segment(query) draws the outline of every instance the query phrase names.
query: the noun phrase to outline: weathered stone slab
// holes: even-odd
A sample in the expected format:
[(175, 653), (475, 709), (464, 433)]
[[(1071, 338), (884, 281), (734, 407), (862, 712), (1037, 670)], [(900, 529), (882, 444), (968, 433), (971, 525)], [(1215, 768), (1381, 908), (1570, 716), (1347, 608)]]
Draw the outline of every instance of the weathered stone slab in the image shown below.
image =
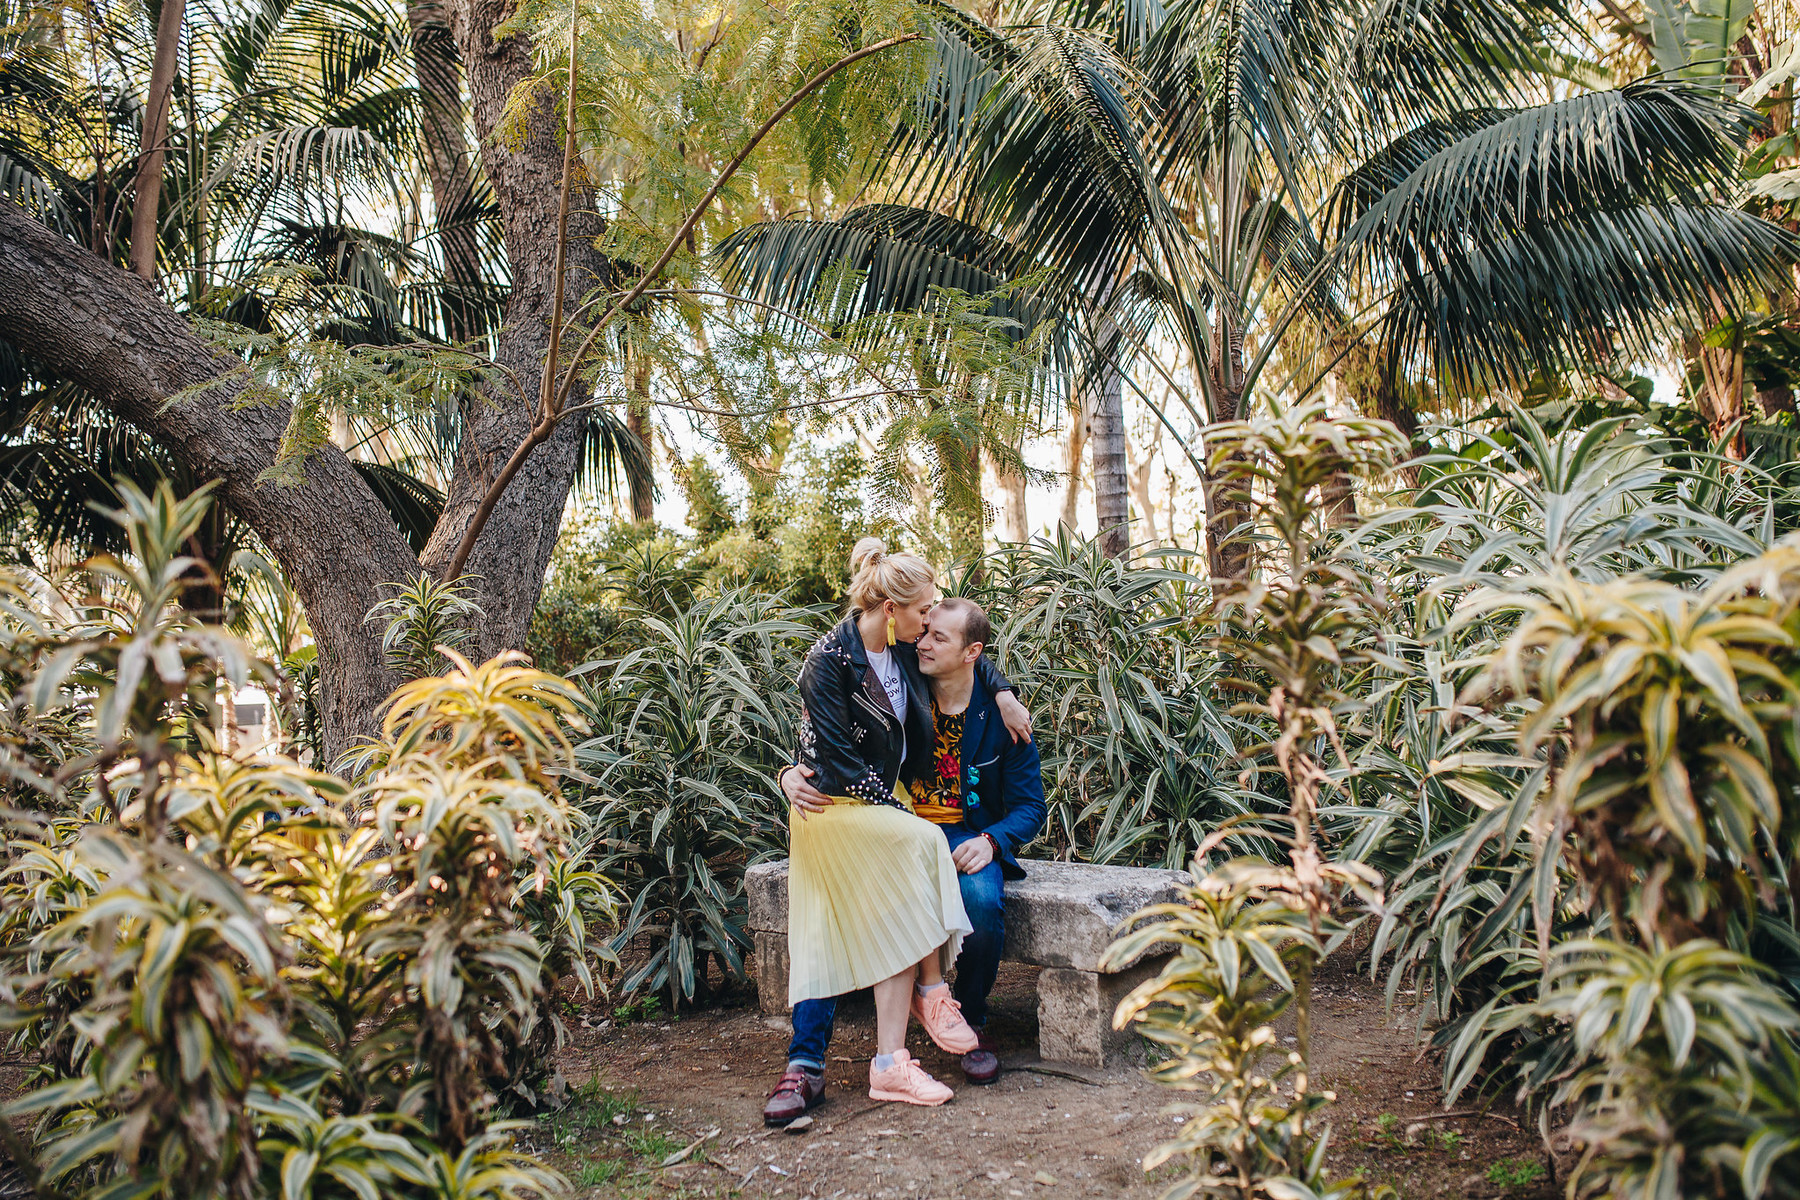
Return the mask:
[(1143, 1039), (1130, 1027), (1122, 1031), (1112, 1028), (1112, 1019), (1118, 1003), (1139, 983), (1155, 974), (1162, 967), (1159, 961), (1143, 962), (1113, 975), (1055, 967), (1044, 968), (1038, 976), (1039, 1016), (1038, 1048), (1041, 1059), (1075, 1063), (1092, 1067), (1107, 1067), (1127, 1061), (1143, 1062)]
[(1006, 883), (1004, 909), (1008, 960), (1089, 972), (1099, 971), (1100, 958), (1113, 939), (1115, 929), (1137, 911), (1150, 905), (1177, 900), (1179, 890), (1191, 882), (1187, 872), (1035, 860), (1020, 860), (1028, 878)]
[[(1176, 899), (1179, 890), (1190, 882), (1186, 872), (1021, 859), (1028, 878), (1006, 883), (1004, 911), (1008, 960), (1094, 972), (1117, 927), (1138, 909)], [(779, 860), (751, 867), (745, 876), (749, 902), (748, 926), (751, 931), (785, 932), (787, 924), (787, 861)]]
[[(1044, 1059), (1100, 1067), (1142, 1059), (1142, 1040), (1134, 1031), (1113, 1031), (1111, 1024), (1116, 1005), (1134, 987), (1160, 968), (1160, 955), (1112, 974), (1099, 974), (1099, 962), (1118, 927), (1143, 907), (1175, 900), (1190, 878), (1183, 872), (1023, 859), (1027, 880), (1007, 883), (1005, 892), (1006, 960), (1045, 967), (1039, 977), (1039, 1055)], [(786, 930), (788, 912), (787, 861), (780, 860), (751, 867), (746, 878), (759, 1000), (763, 1013), (787, 1013), (789, 957)]]
[(788, 1002), (789, 988), (789, 968), (788, 939), (785, 933), (762, 930), (752, 930), (759, 1006), (765, 1014), (777, 1015), (787, 1013), (791, 1007)]
[(750, 930), (786, 933), (788, 919), (788, 860), (782, 859), (751, 866), (746, 873), (746, 887), (749, 905), (747, 926)]

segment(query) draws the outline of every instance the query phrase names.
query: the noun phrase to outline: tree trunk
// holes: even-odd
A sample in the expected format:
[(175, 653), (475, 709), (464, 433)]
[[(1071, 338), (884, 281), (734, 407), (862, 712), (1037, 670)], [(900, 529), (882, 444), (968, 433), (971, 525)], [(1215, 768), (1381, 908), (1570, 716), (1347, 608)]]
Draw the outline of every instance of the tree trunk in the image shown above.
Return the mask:
[[(526, 383), (529, 395), (515, 394), (498, 371), (487, 385), (489, 403), (471, 405), (459, 458), (447, 491), (444, 512), (421, 558), (428, 569), (440, 574), (451, 560), (491, 480), (530, 431), (537, 403), (535, 389), (547, 357), (563, 150), (560, 96), (543, 95), (516, 126), (501, 133), (505, 106), (515, 87), (533, 75), (531, 44), (519, 33), (496, 43), (492, 30), (514, 13), (507, 0), (467, 0), (452, 8), (452, 27), (462, 54), (486, 175), (500, 208), (513, 287), (494, 356)], [(573, 480), (583, 421), (568, 418), (534, 451), (499, 499), (469, 557), (465, 572), (480, 577), (476, 589), (487, 617), (475, 637), (478, 658), (523, 646)], [(566, 294), (572, 310), (589, 291), (612, 284), (608, 262), (593, 247), (602, 227), (589, 189), (578, 186), (571, 206)], [(588, 390), (579, 385), (570, 392), (569, 407), (587, 402)]]
[(133, 199), (130, 256), (132, 270), (144, 280), (154, 280), (156, 273), (160, 196), (172, 99), (172, 93), (184, 13), (184, 0), (163, 0), (158, 18), (151, 76), (142, 127)]
[(1005, 468), (990, 455), (989, 464), (993, 471), (1002, 498), (1001, 511), (1005, 540), (1015, 543), (1027, 542), (1030, 535), (1026, 480), (1021, 472)]
[[(306, 461), (305, 482), (289, 488), (260, 480), (275, 459), (290, 410), (277, 398), (236, 408), (243, 388), (242, 363), (207, 344), (142, 281), (75, 246), (8, 204), (0, 206), (0, 287), (0, 335), (52, 371), (86, 389), (115, 413), (161, 443), (197, 478), (221, 480), (220, 498), (259, 533), (306, 607), (320, 656), (326, 755), (341, 753), (355, 737), (375, 732), (375, 710), (400, 679), (382, 665), (378, 634), (363, 625), (364, 613), (380, 598), (378, 584), (412, 577), (419, 567), (403, 535), (340, 450), (328, 445)], [(170, 403), (170, 397), (209, 383), (214, 385)]]
[(1077, 526), (1077, 515), (1081, 484), (1082, 461), (1086, 446), (1091, 418), (1088, 389), (1083, 389), (1071, 418), (1071, 423), (1065, 443), (1064, 467), (1065, 489), (1059, 519), (1060, 527), (1073, 533)]
[[(1247, 526), (1252, 515), (1246, 482), (1225, 482), (1222, 463), (1219, 473), (1212, 473), (1210, 457), (1208, 477), (1203, 482), (1208, 502), (1207, 542), (1210, 568), (1215, 579), (1235, 581), (1247, 578), (1250, 568), (1250, 545)], [(1209, 330), (1210, 367), (1217, 410), (1213, 416), (1222, 423), (1241, 419), (1244, 394), (1241, 333), (1221, 313)]]
[(1092, 384), (1092, 468), (1097, 529), (1102, 551), (1107, 557), (1116, 558), (1124, 554), (1130, 545), (1128, 482), (1128, 460), (1120, 374), (1110, 361), (1101, 367)]
[(1742, 459), (1745, 451), (1743, 437), (1745, 366), (1741, 340), (1735, 338), (1731, 345), (1718, 348), (1707, 347), (1698, 337), (1690, 339), (1690, 348), (1701, 370), (1703, 384), (1696, 399), (1710, 435), (1731, 458)]
[(448, 339), (462, 343), (486, 331), (479, 231), (473, 208), (474, 166), (464, 130), (465, 114), (458, 49), (440, 0), (408, 0), (407, 15), (411, 32), (415, 74), (422, 99), (421, 147), (432, 191), (439, 241), (444, 260), (445, 290), (439, 307)]

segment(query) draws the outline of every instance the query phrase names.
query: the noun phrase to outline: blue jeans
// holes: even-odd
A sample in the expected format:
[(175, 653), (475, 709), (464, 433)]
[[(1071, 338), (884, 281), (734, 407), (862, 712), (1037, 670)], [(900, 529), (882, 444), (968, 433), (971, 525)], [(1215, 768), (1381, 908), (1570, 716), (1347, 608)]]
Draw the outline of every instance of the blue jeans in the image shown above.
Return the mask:
[[(973, 932), (965, 937), (956, 964), (956, 978), (952, 992), (970, 1026), (983, 1027), (987, 1017), (987, 998), (995, 981), (1004, 949), (1004, 928), (1002, 916), (1003, 874), (997, 859), (976, 874), (958, 874), (963, 901)], [(788, 1054), (789, 1063), (822, 1072), (835, 1020), (837, 998), (803, 1000), (795, 1005), (792, 1016), (793, 1035)], [(979, 834), (960, 824), (942, 826), (952, 850)]]

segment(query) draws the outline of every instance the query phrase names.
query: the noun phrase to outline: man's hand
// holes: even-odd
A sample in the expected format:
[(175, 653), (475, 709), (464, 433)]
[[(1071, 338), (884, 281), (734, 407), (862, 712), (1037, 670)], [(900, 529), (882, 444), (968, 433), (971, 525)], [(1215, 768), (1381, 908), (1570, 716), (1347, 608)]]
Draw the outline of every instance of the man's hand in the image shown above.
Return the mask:
[(785, 771), (780, 778), (782, 791), (793, 807), (798, 810), (803, 820), (807, 814), (821, 812), (827, 806), (834, 804), (834, 800), (813, 787), (808, 781), (814, 772), (803, 766), (794, 766)]
[(1032, 738), (1032, 723), (1029, 711), (1012, 691), (1001, 692), (996, 701), (1004, 723), (1014, 742), (1030, 742)]
[(994, 861), (993, 843), (984, 835), (978, 835), (962, 843), (952, 851), (952, 859), (959, 872), (966, 874), (974, 874), (984, 869)]

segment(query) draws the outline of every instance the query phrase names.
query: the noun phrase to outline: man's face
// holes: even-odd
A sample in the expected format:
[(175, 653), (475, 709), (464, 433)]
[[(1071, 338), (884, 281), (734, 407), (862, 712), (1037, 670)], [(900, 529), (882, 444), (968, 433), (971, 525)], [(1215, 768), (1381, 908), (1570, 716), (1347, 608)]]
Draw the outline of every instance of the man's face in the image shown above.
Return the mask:
[(927, 617), (925, 631), (917, 644), (917, 655), (922, 673), (931, 677), (949, 676), (972, 665), (979, 656), (980, 646), (964, 644), (960, 615), (937, 608)]

